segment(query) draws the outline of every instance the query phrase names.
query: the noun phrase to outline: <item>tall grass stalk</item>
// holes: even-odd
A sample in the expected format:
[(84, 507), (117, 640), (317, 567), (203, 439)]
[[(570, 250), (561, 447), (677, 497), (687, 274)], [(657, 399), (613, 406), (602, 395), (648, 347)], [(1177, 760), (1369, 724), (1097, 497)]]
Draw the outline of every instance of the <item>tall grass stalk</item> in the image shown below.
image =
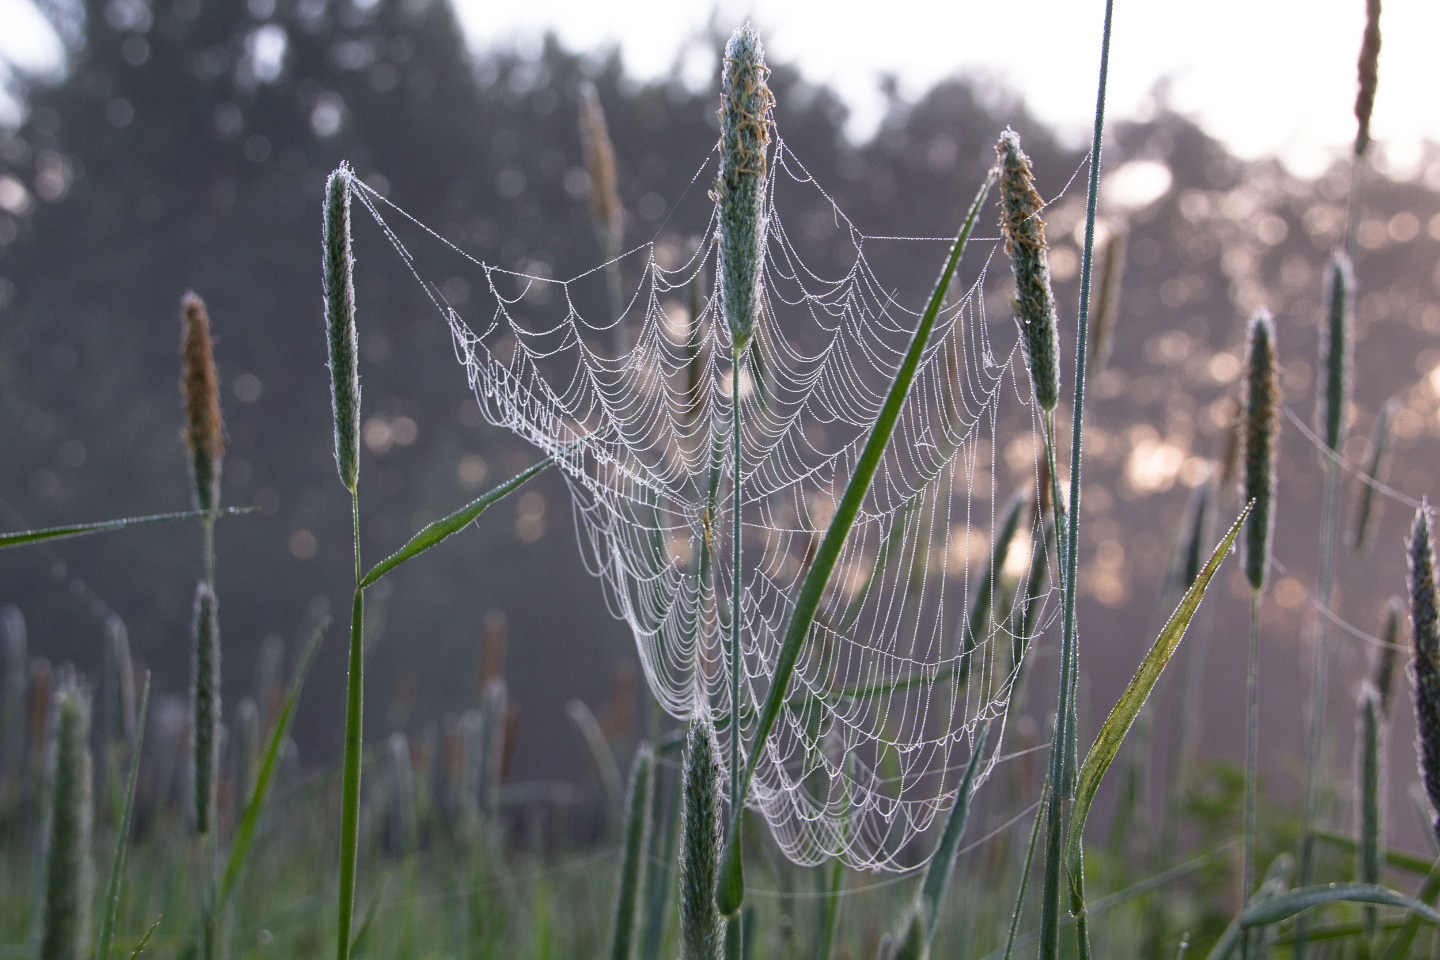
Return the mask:
[(325, 205), (323, 276), (337, 470), (351, 498), (355, 588), (352, 602), (342, 780), (337, 960), (346, 960), (350, 952), (359, 842), (364, 650), (363, 629), (364, 616), (357, 485), (358, 478), (360, 397), (350, 221), (350, 168), (343, 164), (327, 180)]
[(743, 867), (740, 862), (740, 835), (744, 797), (740, 769), (740, 691), (742, 674), (740, 632), (744, 614), (742, 590), (742, 490), (741, 375), (745, 356), (760, 316), (761, 264), (766, 232), (765, 194), (772, 105), (764, 48), (756, 31), (748, 24), (734, 32), (725, 47), (721, 97), (721, 164), (713, 190), (720, 207), (720, 264), (723, 311), (732, 345), (730, 450), (732, 462), (732, 578), (728, 660), (730, 668), (729, 764), (732, 831), (729, 847), (737, 858), (722, 913), (735, 913), (743, 903)]
[[(1255, 815), (1258, 739), (1258, 682), (1261, 603), (1268, 573), (1273, 530), (1279, 394), (1273, 324), (1267, 310), (1261, 309), (1249, 321), (1244, 429), (1243, 476), (1243, 498), (1252, 505), (1246, 532), (1245, 571), (1251, 590), (1251, 626), (1247, 676), (1244, 829), (1240, 904), (1249, 904), (1255, 881)], [(1248, 956), (1251, 938), (1247, 933), (1242, 939), (1242, 955)]]
[[(1332, 611), (1341, 451), (1346, 435), (1346, 415), (1350, 391), (1354, 279), (1348, 256), (1337, 250), (1327, 265), (1323, 300), (1325, 305), (1318, 364), (1323, 373), (1324, 390), (1317, 392), (1317, 425), (1326, 449), (1320, 536), (1320, 565), (1316, 590), (1316, 613), (1305, 776), (1302, 800), (1301, 841), (1296, 883), (1300, 887), (1310, 885), (1314, 870), (1314, 831), (1318, 809), (1318, 792), (1323, 772), (1329, 659), (1328, 646), (1330, 615)], [(1308, 951), (1308, 916), (1302, 914), (1296, 921), (1295, 960), (1303, 960)]]
[[(1095, 115), (1090, 156), (1076, 343), (1076, 361), (1070, 467), (1069, 500), (1065, 507), (1069, 526), (1059, 555), (1064, 569), (1061, 577), (1063, 622), (1058, 700), (1049, 776), (1054, 795), (1047, 809), (1047, 856), (1042, 905), (1040, 960), (1056, 960), (1059, 955), (1059, 923), (1066, 806), (1073, 797), (1077, 729), (1075, 696), (1078, 679), (1077, 560), (1083, 452), (1083, 419), (1086, 391), (1086, 369), (1096, 221), (1114, 0), (1106, 0)], [(1081, 960), (1089, 960), (1088, 930), (1084, 910), (1077, 918), (1077, 935)], [(1083, 876), (1071, 878), (1083, 904)], [(1054, 506), (1058, 522), (1063, 504), (1057, 499)]]

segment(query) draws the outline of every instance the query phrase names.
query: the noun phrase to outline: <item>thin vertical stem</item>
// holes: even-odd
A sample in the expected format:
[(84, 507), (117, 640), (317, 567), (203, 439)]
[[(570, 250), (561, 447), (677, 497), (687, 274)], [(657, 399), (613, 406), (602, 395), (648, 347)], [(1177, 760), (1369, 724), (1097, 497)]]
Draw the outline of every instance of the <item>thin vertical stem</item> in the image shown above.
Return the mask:
[(352, 605), (343, 768), (339, 895), (339, 917), (337, 947), (337, 960), (345, 960), (349, 957), (358, 859), (362, 733), (364, 643), (363, 636), (363, 588), (359, 586), (362, 575), (359, 528), (358, 493), (351, 491), (356, 586)]
[[(1307, 886), (1312, 880), (1314, 861), (1314, 832), (1318, 810), (1318, 786), (1322, 773), (1325, 718), (1328, 689), (1328, 615), (1333, 593), (1334, 549), (1338, 494), (1338, 462), (1332, 457), (1327, 457), (1323, 496), (1320, 550), (1320, 569), (1317, 582), (1315, 636), (1306, 767), (1302, 805), (1301, 843), (1296, 882), (1297, 886)], [(1294, 957), (1303, 960), (1308, 951), (1308, 920), (1305, 913), (1296, 918)]]
[(742, 615), (741, 490), (740, 379), (742, 355), (738, 347), (733, 352), (733, 363), (731, 376), (733, 481), (732, 486), (732, 584), (730, 627), (730, 691), (731, 721), (729, 758), (730, 768), (730, 800), (732, 817), (737, 831), (740, 827), (740, 807), (742, 800), (739, 796), (740, 770), (739, 766), (741, 665), (740, 660), (740, 623)]
[[(1252, 592), (1250, 640), (1247, 679), (1246, 734), (1243, 854), (1241, 899), (1242, 909), (1249, 903), (1254, 886), (1255, 870), (1255, 823), (1258, 734), (1258, 682), (1261, 591), (1256, 590)], [(1242, 957), (1249, 954), (1250, 934), (1242, 933)]]
[(1026, 854), (1022, 871), (1019, 888), (1007, 936), (1003, 960), (1010, 960), (1022, 912), (1041, 823), (1044, 821), (1049, 800), (1049, 784), (1048, 779), (1042, 787), (1042, 793)]
[[(1060, 878), (1064, 844), (1063, 827), (1066, 803), (1071, 797), (1075, 772), (1076, 732), (1075, 690), (1078, 678), (1078, 635), (1076, 617), (1076, 591), (1083, 446), (1083, 417), (1086, 392), (1086, 369), (1094, 243), (1113, 14), (1113, 0), (1106, 0), (1096, 107), (1089, 167), (1085, 238), (1083, 249), (1077, 331), (1075, 389), (1071, 450), (1067, 538), (1060, 554), (1064, 571), (1061, 578), (1063, 615), (1060, 686), (1056, 720), (1056, 740), (1051, 749), (1051, 779), (1054, 795), (1048, 811), (1046, 868), (1042, 906), (1040, 960), (1055, 960), (1059, 954)], [(1083, 942), (1088, 931), (1078, 928)], [(1082, 942), (1081, 950), (1088, 954), (1088, 944)]]

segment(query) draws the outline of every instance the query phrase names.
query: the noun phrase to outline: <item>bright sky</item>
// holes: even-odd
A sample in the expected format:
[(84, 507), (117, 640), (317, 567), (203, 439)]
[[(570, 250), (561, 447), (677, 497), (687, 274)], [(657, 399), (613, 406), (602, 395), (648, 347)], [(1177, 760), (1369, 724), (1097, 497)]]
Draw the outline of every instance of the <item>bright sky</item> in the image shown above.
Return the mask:
[[(571, 50), (619, 45), (630, 73), (646, 79), (667, 75), (679, 58), (686, 83), (698, 88), (716, 83), (716, 66), (707, 48), (695, 42), (712, 16), (726, 28), (750, 18), (760, 27), (772, 61), (797, 63), (810, 78), (835, 86), (853, 109), (852, 133), (862, 137), (875, 128), (883, 105), (876, 81), (883, 71), (895, 74), (907, 96), (957, 72), (992, 77), (1020, 92), (1035, 113), (1081, 143), (1090, 124), (1103, 4), (1100, 0), (888, 0), (881, 5), (853, 0), (628, 0), (622, 4), (587, 0), (534, 0), (500, 5), (490, 0), (453, 0), (473, 46), (535, 44), (542, 30), (554, 30)], [(1316, 173), (1352, 141), (1355, 64), (1362, 29), (1364, 0), (1212, 0), (1202, 5), (1160, 0), (1117, 0), (1109, 101), (1112, 116), (1142, 116), (1153, 107), (1152, 92), (1162, 80), (1170, 83), (1170, 102), (1245, 157), (1276, 153), (1299, 173)], [(1440, 1), (1384, 0), (1379, 90), (1372, 132), (1394, 173), (1414, 171), (1425, 140), (1440, 144), (1435, 44), (1440, 35)], [(0, 0), (0, 60), (31, 67), (54, 63), (59, 49), (28, 0)]]

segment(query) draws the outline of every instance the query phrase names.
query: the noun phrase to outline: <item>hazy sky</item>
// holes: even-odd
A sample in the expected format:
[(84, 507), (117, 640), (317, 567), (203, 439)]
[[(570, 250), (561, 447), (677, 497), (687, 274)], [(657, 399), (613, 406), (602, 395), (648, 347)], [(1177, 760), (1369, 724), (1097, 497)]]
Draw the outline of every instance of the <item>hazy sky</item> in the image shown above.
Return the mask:
[[(589, 49), (618, 44), (631, 73), (644, 78), (667, 74), (679, 59), (686, 82), (697, 87), (715, 84), (716, 66), (708, 49), (694, 42), (712, 16), (726, 29), (750, 17), (761, 29), (772, 60), (798, 63), (809, 76), (835, 86), (853, 107), (853, 132), (862, 137), (874, 127), (882, 107), (876, 79), (883, 71), (895, 74), (909, 95), (950, 74), (967, 73), (996, 78), (1021, 93), (1037, 115), (1083, 141), (1093, 107), (1102, 4), (1099, 0), (950, 0), (887, 0), (882, 4), (852, 0), (651, 0), (534, 0), (502, 4), (487, 0), (453, 0), (473, 45), (534, 44), (542, 30), (552, 29), (570, 49)], [(1244, 156), (1277, 153), (1299, 172), (1315, 172), (1354, 138), (1352, 109), (1364, 0), (1214, 0), (1202, 5), (1160, 0), (1117, 0), (1111, 79), (1112, 116), (1144, 115), (1158, 82), (1170, 81), (1170, 101)], [(1386, 160), (1401, 173), (1419, 162), (1421, 141), (1440, 143), (1440, 108), (1435, 46), (1440, 36), (1440, 1), (1384, 0), (1380, 87), (1373, 128)], [(0, 59), (33, 66), (54, 62), (58, 49), (27, 0), (0, 0)]]

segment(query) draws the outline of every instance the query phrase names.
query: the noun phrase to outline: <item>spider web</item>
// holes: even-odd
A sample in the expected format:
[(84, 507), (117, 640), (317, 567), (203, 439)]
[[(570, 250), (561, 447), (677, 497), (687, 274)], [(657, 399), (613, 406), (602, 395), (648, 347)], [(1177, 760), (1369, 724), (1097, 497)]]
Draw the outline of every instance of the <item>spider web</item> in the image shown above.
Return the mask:
[[(920, 238), (867, 237), (854, 226), (777, 135), (766, 184), (767, 229), (758, 331), (736, 375), (718, 280), (715, 209), (684, 263), (663, 267), (653, 241), (567, 282), (510, 270), (472, 258), (354, 178), (351, 185), (445, 321), (483, 416), (553, 456), (571, 494), (578, 541), (588, 571), (602, 581), (610, 613), (630, 625), (650, 692), (680, 721), (710, 716), (723, 746), (731, 734), (728, 638), (732, 611), (740, 616), (741, 763), (753, 748), (763, 750), (746, 803), (764, 815), (780, 848), (796, 863), (816, 864), (836, 855), (855, 868), (907, 869), (917, 858), (905, 848), (952, 804), (980, 723), (994, 722), (982, 776), (993, 768), (1023, 657), (1050, 617), (1051, 579), (1029, 576), (1040, 537), (1033, 479), (1019, 495), (997, 488), (997, 451), (1024, 444), (1038, 463), (1037, 412), (1008, 315), (994, 344), (980, 293), (986, 269), (961, 293), (958, 276), (931, 336), (886, 454), (847, 540), (790, 684), (786, 707), (763, 746), (750, 742), (796, 594), (915, 329), (929, 286), (906, 304), (884, 283), (868, 249), (939, 264), (944, 248)], [(413, 233), (415, 249), (440, 247), (474, 278), (482, 313), (462, 317), (398, 231)], [(587, 318), (578, 307), (610, 266), (641, 274), (620, 317)], [(733, 595), (731, 423), (737, 396), (741, 423), (741, 594)], [(990, 577), (990, 552), (1008, 517), (1020, 527), (999, 579)], [(995, 599), (984, 619), (969, 627), (970, 613), (985, 592)], [(805, 234), (792, 238), (785, 212), (793, 204)], [(616, 356), (617, 322), (634, 345)], [(695, 179), (707, 183), (718, 158), (714, 152)]]

